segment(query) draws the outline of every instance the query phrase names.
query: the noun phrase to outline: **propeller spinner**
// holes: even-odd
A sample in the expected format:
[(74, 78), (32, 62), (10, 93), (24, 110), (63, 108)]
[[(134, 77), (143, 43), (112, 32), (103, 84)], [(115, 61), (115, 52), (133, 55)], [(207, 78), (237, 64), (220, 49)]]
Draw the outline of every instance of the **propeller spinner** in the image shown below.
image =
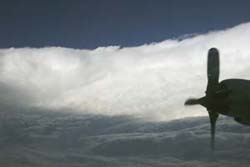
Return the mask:
[(216, 122), (216, 121), (219, 115), (218, 112), (215, 111), (216, 101), (216, 97), (215, 99), (216, 93), (217, 88), (218, 90), (219, 82), (219, 53), (218, 49), (214, 48), (211, 48), (208, 53), (207, 70), (207, 74), (208, 82), (206, 92), (206, 96), (203, 97), (198, 99), (188, 99), (185, 103), (185, 105), (192, 105), (199, 104), (203, 106), (207, 109), (209, 116), (211, 128), (211, 148), (214, 149), (215, 128)]

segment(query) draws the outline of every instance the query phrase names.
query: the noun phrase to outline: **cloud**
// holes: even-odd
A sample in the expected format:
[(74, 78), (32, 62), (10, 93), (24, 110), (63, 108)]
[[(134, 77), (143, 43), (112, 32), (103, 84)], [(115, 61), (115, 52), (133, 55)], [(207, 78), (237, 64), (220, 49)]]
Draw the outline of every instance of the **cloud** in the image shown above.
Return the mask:
[(167, 122), (148, 122), (124, 116), (103, 116), (53, 112), (42, 110), (34, 112), (31, 111), (21, 112), (11, 116), (4, 122), (1, 120), (0, 124), (1, 136), (0, 145), (2, 146), (0, 152), (0, 164), (8, 164), (8, 166), (17, 166), (21, 164), (28, 166), (98, 166), (170, 166), (175, 167), (183, 166), (187, 167), (240, 166), (248, 166), (250, 151), (249, 146), (250, 136), (249, 134), (250, 130), (249, 126), (243, 126), (228, 118), (220, 118), (217, 125), (216, 142), (214, 153), (210, 149), (210, 125), (207, 117), (186, 118)]
[(184, 39), (168, 40), (158, 43), (147, 44), (136, 47), (121, 48), (117, 46), (102, 47), (92, 50), (81, 50), (57, 47), (41, 48), (12, 48), (0, 50), (0, 84), (1, 91), (0, 98), (5, 105), (20, 105), (30, 107), (40, 107), (50, 109), (70, 108), (81, 112), (88, 113), (115, 115), (135, 115), (160, 120), (168, 120), (190, 116), (197, 116), (206, 114), (205, 109), (198, 107), (184, 108), (183, 104), (186, 98), (193, 96), (203, 96), (206, 86), (206, 58), (208, 49), (212, 47), (219, 48), (221, 55), (221, 80), (226, 78), (237, 77), (249, 79), (250, 75), (250, 51), (249, 47), (250, 39), (250, 23), (245, 23), (229, 29), (193, 36)]

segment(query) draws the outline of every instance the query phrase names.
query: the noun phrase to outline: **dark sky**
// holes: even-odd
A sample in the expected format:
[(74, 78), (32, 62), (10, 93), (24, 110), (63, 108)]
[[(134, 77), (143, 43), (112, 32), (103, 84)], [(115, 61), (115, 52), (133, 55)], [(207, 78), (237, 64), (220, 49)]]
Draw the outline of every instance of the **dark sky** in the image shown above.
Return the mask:
[(0, 0), (0, 48), (17, 47), (32, 47), (59, 46), (75, 48), (95, 48), (101, 46), (115, 45), (126, 46), (134, 46), (148, 43), (161, 41), (166, 39), (179, 37), (185, 34), (202, 33), (212, 30), (222, 29), (236, 25), (241, 23), (250, 21), (250, 1), (230, 0), (135, 0), (22, 0)]

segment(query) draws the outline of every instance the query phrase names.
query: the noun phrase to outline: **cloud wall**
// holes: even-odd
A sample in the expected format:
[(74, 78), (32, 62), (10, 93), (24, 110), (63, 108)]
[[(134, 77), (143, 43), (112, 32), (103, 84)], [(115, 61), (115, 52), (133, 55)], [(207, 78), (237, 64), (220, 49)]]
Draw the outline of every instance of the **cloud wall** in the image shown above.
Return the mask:
[(207, 52), (209, 48), (214, 47), (219, 48), (221, 56), (221, 71), (220, 80), (227, 78), (250, 78), (250, 23), (245, 23), (232, 28), (220, 31), (211, 32), (184, 39), (174, 39), (168, 40), (158, 43), (147, 44), (136, 47), (132, 47), (120, 48), (116, 46), (100, 47), (94, 50), (81, 50), (57, 47), (33, 48), (18, 48), (0, 49), (0, 104), (12, 106), (39, 107), (51, 109), (70, 108), (79, 112), (112, 115), (134, 115), (159, 120), (168, 120), (191, 116), (198, 116), (207, 114), (204, 108), (198, 106), (185, 108), (183, 104), (186, 98), (203, 96), (206, 86), (206, 66)]

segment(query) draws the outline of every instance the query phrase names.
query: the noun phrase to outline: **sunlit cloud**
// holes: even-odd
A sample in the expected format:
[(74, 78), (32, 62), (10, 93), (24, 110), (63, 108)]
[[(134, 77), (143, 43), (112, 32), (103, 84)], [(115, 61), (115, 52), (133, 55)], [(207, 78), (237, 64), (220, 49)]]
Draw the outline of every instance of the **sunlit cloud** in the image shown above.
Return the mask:
[(205, 115), (206, 111), (200, 107), (195, 107), (185, 108), (183, 104), (186, 98), (193, 96), (203, 96), (206, 86), (206, 59), (208, 49), (212, 47), (219, 48), (221, 55), (221, 79), (234, 77), (250, 79), (250, 51), (249, 47), (250, 41), (250, 23), (246, 23), (232, 28), (220, 31), (216, 31), (189, 37), (182, 40), (166, 40), (162, 42), (142, 45), (143, 46), (121, 48), (117, 46), (102, 47), (92, 50), (80, 50), (56, 47), (42, 48), (12, 48), (0, 50), (0, 86), (1, 92), (0, 97), (2, 105), (20, 105), (28, 107), (40, 107), (52, 109), (69, 108), (80, 112), (113, 115), (130, 115), (141, 116), (147, 118), (161, 120), (169, 120), (183, 117)]

